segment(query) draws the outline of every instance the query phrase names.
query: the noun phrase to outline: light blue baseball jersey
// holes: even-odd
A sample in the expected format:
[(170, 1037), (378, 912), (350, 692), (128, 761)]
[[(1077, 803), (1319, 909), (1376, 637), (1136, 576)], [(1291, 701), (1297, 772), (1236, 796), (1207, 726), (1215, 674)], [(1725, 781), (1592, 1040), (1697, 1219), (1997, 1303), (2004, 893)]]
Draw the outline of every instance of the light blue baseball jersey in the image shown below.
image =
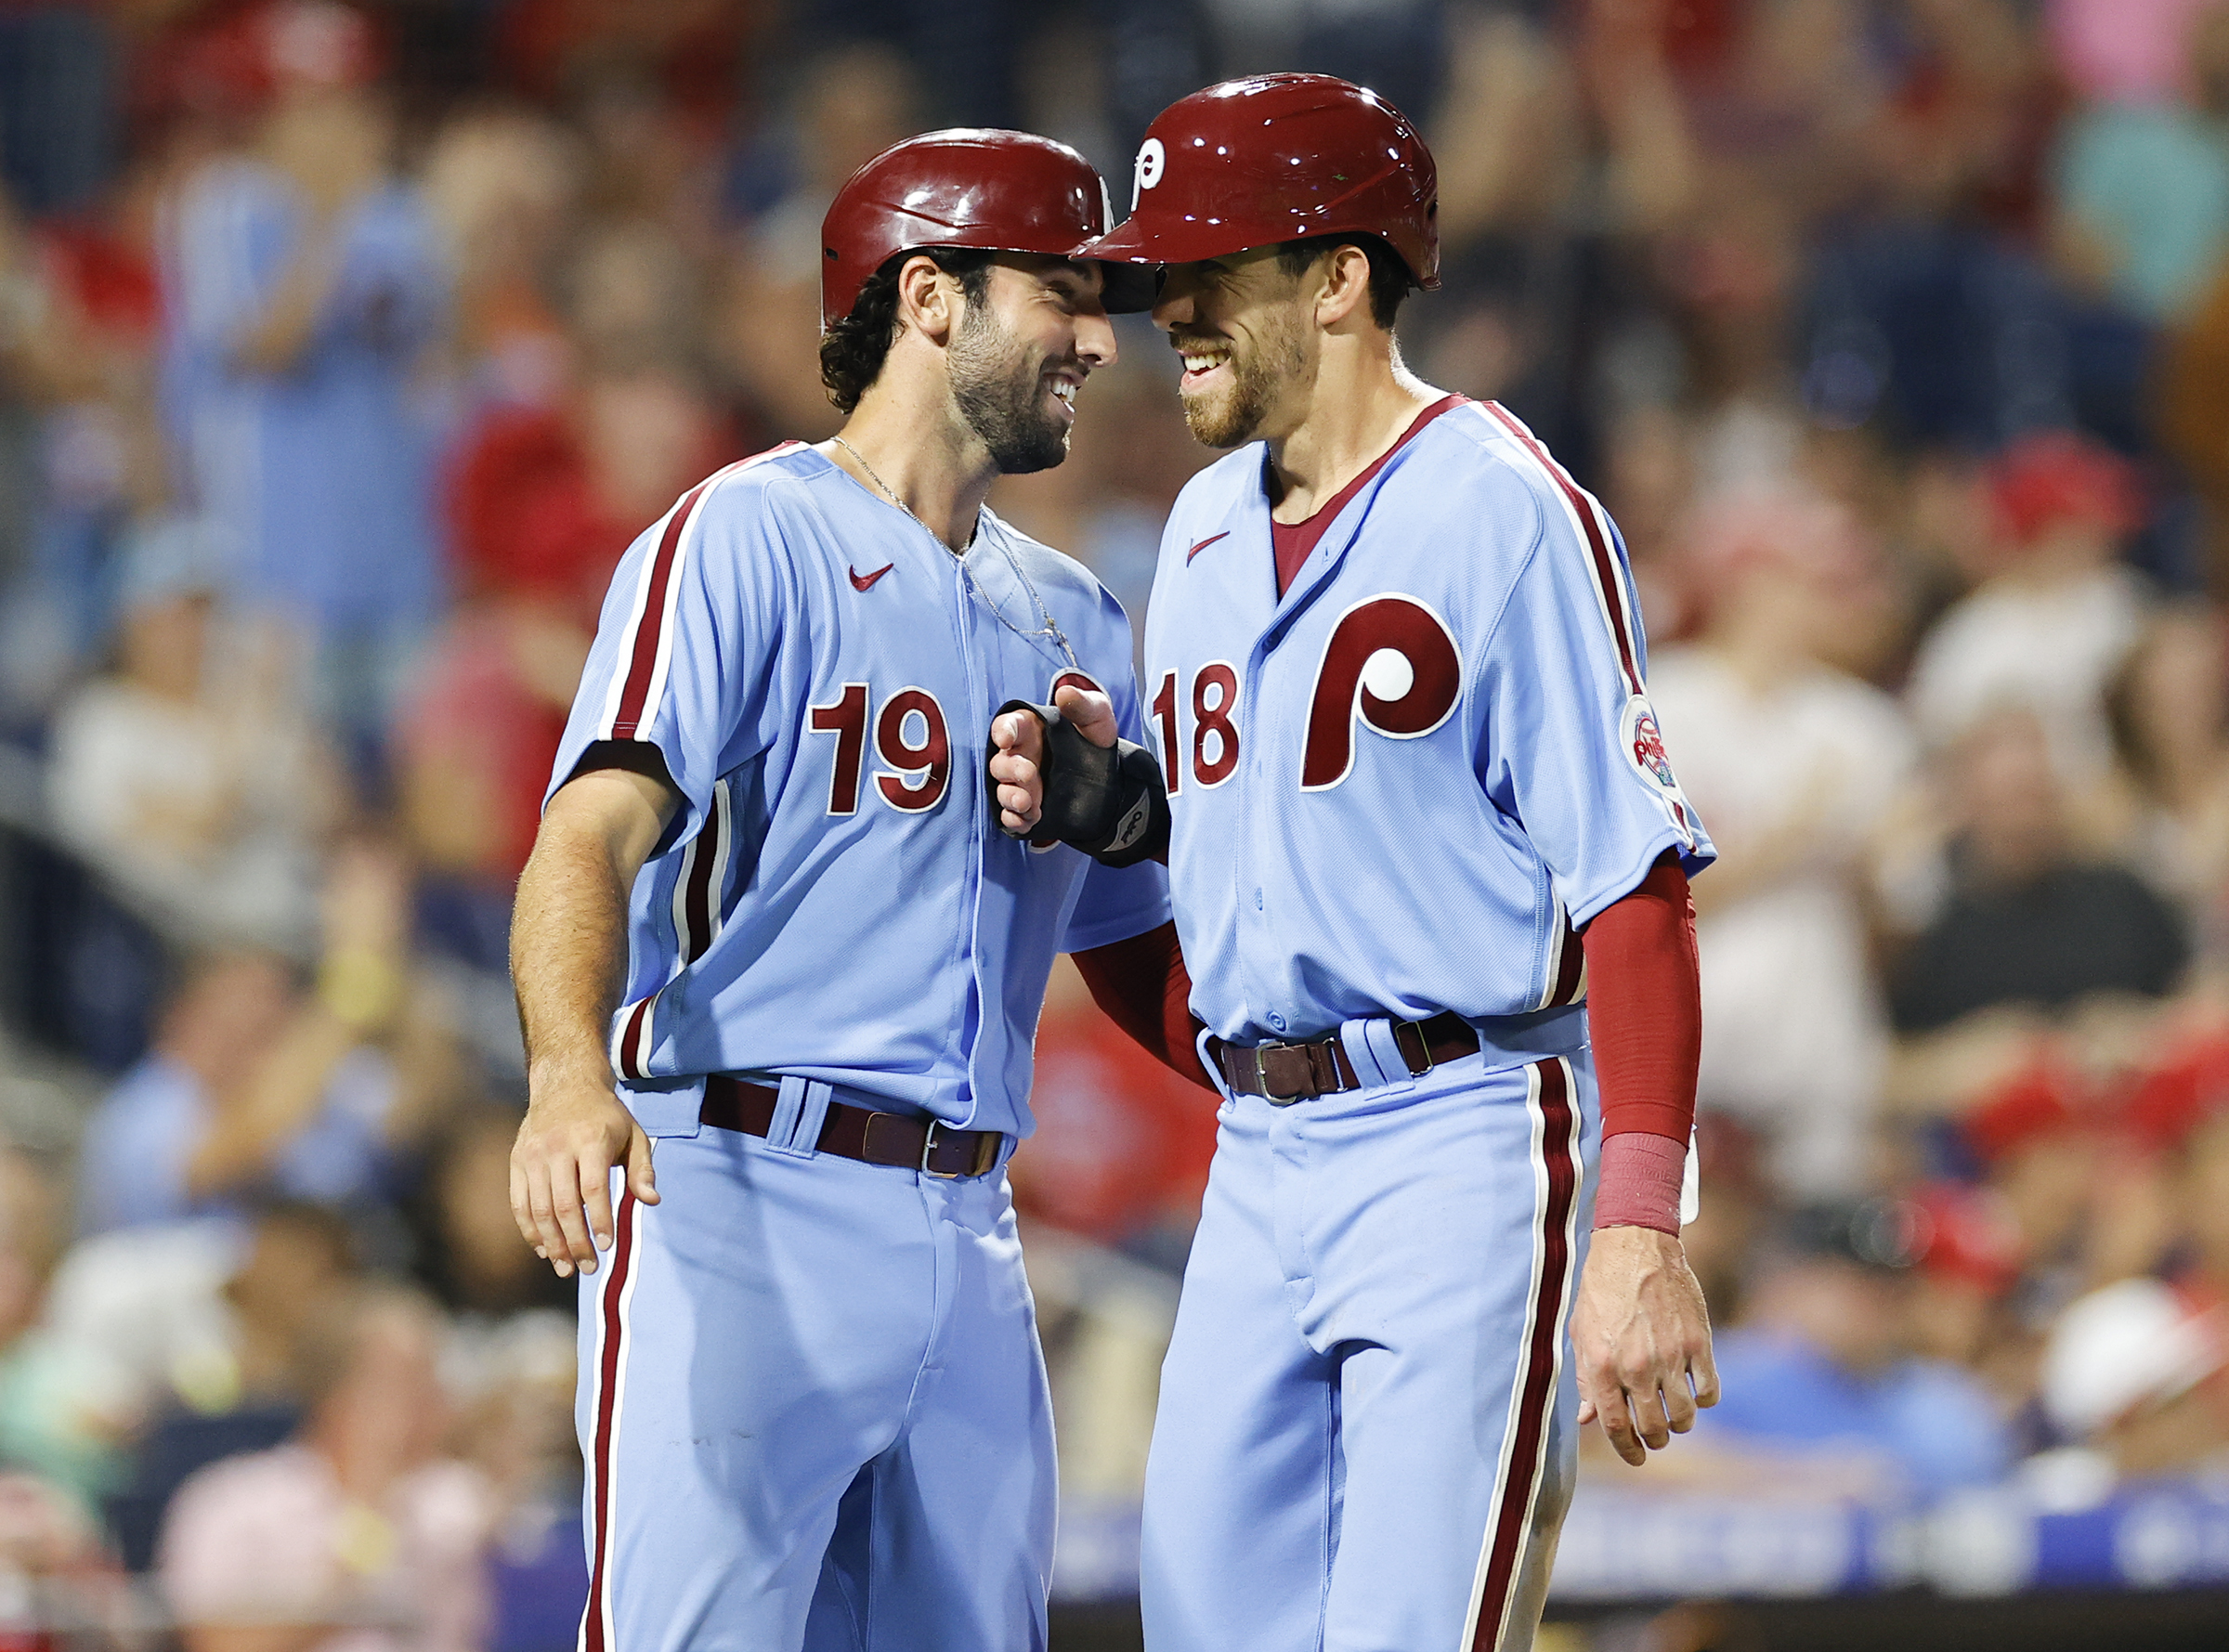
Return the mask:
[(990, 718), (1008, 698), (1043, 701), (1071, 670), (1109, 693), (1129, 737), (1141, 738), (1128, 618), (1082, 566), (1021, 535), (986, 510), (963, 558), (810, 447), (791, 443), (719, 472), (687, 494), (631, 548), (616, 572), (554, 769), (553, 794), (594, 741), (644, 741), (658, 747), (684, 804), (631, 891), (629, 990), (613, 1029), (613, 1061), (631, 1107), (651, 1134), (695, 1127), (697, 1075), (719, 1073), (813, 1079), (924, 1110), (955, 1125), (1027, 1135), (1032, 1041), (1053, 955), (1119, 941), (1168, 920), (1167, 879), (1156, 865), (1113, 872), (1065, 846), (1036, 851), (996, 829), (983, 766)]
[(1580, 1002), (1584, 965), (1574, 930), (1636, 885), (1666, 849), (1696, 872), (1715, 853), (1676, 782), (1645, 693), (1645, 645), (1623, 546), (1608, 516), (1506, 409), (1457, 397), (1401, 446), (1335, 518), (1281, 600), (1276, 588), (1263, 445), (1245, 446), (1193, 478), (1167, 525), (1146, 630), (1146, 685), (1172, 806), (1171, 882), (1195, 1012), (1221, 1037), (1241, 1044), (1314, 1036), (1358, 1019), (1456, 1013), (1474, 1022)]

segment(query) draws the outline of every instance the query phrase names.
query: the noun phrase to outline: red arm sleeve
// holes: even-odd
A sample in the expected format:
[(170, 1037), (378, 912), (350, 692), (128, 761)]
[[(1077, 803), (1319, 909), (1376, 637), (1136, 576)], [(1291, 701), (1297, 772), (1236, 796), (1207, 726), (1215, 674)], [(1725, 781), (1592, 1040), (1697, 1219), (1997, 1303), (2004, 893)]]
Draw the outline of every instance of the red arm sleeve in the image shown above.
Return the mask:
[(1099, 1008), (1141, 1047), (1180, 1075), (1209, 1090), (1214, 1088), (1197, 1054), (1196, 1034), (1201, 1025), (1189, 1012), (1190, 982), (1172, 921), (1141, 935), (1074, 954), (1075, 961)]
[(1590, 1034), (1603, 1115), (1603, 1147), (1595, 1226), (1640, 1225), (1676, 1234), (1681, 1177), (1694, 1118), (1701, 1041), (1700, 988), (1693, 907), (1686, 874), (1669, 851), (1635, 889), (1597, 915), (1583, 932)]

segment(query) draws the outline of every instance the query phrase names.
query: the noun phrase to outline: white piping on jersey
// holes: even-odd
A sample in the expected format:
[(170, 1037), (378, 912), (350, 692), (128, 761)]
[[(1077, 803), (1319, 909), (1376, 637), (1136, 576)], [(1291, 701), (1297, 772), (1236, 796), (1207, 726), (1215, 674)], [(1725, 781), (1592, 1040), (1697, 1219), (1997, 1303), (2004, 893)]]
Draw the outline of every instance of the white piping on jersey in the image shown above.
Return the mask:
[[(1629, 592), (1621, 591), (1616, 604), (1603, 587), (1602, 573), (1592, 553), (1589, 524), (1578, 517), (1578, 505), (1582, 503), (1593, 518), (1592, 528), (1607, 547), (1616, 544), (1607, 516), (1592, 495), (1578, 485), (1522, 423), (1497, 403), (1492, 412), (1484, 403), (1469, 405), (1501, 444), (1516, 448), (1532, 468), (1540, 472), (1570, 523), (1580, 547), (1599, 615), (1610, 633), (1622, 675), (1626, 671), (1625, 660), (1632, 661), (1628, 692), (1641, 692), (1640, 672), (1641, 652), (1630, 623), (1635, 607)], [(1618, 577), (1617, 558), (1610, 557), (1612, 578)]]
[(723, 927), (723, 894), (734, 837), (732, 786), (726, 779), (715, 783), (713, 803), (717, 826), (714, 859), (708, 886), (707, 931), (698, 956), (711, 947)]
[(649, 529), (653, 549), (644, 559), (631, 600), (630, 617), (620, 635), (614, 667), (606, 688), (606, 702), (596, 726), (598, 738), (608, 739), (613, 735), (652, 581), (656, 573), (657, 556), (654, 545), (661, 539), (674, 513), (682, 509), (687, 497), (684, 493)]
[(1560, 979), (1563, 950), (1569, 931), (1566, 911), (1560, 898), (1552, 898), (1549, 943), (1546, 960), (1545, 984), (1533, 1007), (1535, 1010), (1546, 1008), (1553, 1003)]
[(737, 475), (795, 450), (800, 444), (791, 441), (726, 466), (683, 494), (651, 528), (652, 553), (645, 557), (638, 574), (628, 621), (619, 639), (615, 668), (607, 687), (605, 706), (597, 724), (597, 738), (613, 738), (658, 561), (656, 549), (677, 511), (689, 510), (665, 584), (658, 625), (658, 646), (642, 709), (635, 721), (637, 730), (652, 724), (663, 695), (674, 643), (673, 618), (684, 573), (700, 533), (706, 507), (718, 489)]
[[(714, 784), (710, 820), (684, 849), (670, 904), (676, 948), (675, 963), (668, 981), (674, 979), (709, 950), (723, 927), (723, 893), (732, 841), (732, 806), (731, 783), (723, 778)], [(697, 934), (690, 906), (690, 891), (700, 857), (706, 852), (709, 837), (711, 860), (708, 872), (705, 932)]]
[[(1610, 633), (1614, 656), (1630, 696), (1645, 697), (1641, 651), (1636, 620), (1637, 603), (1625, 581), (1612, 526), (1598, 501), (1555, 460), (1523, 423), (1498, 403), (1475, 402), (1468, 405), (1500, 442), (1515, 449), (1543, 476), (1575, 534), (1598, 614)], [(1687, 847), (1693, 848), (1696, 837), (1683, 809), (1671, 799), (1651, 787), (1657, 802)], [(1604, 587), (1604, 569), (1597, 564), (1591, 546), (1597, 535), (1607, 553), (1608, 577), (1620, 585), (1615, 596)], [(1582, 507), (1590, 514), (1591, 524), (1579, 518)]]
[[(648, 1076), (648, 1060), (655, 1044), (656, 1002), (663, 988), (623, 1007), (615, 1018), (610, 1054), (613, 1068), (623, 1079), (639, 1080)], [(632, 1046), (629, 1041), (631, 1028), (633, 1034)]]

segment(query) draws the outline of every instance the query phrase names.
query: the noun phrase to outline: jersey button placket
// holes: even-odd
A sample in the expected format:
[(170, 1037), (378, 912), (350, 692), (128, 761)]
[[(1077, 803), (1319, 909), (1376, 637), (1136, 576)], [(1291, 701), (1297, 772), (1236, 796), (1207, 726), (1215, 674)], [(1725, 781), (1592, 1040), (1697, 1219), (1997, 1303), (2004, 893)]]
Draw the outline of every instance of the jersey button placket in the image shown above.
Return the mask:
[[(965, 918), (961, 951), (966, 966), (956, 1027), (967, 1025), (970, 996), (974, 1002), (976, 1034), (965, 1053), (965, 1069), (971, 1103), (980, 1103), (982, 1092), (976, 1075), (976, 1057), (982, 1047), (982, 1030), (988, 1002), (981, 978), (982, 953), (980, 943), (983, 847), (988, 835), (988, 817), (991, 802), (986, 786), (980, 781), (964, 789), (968, 800), (970, 841), (978, 847), (963, 860), (966, 879), (960, 907)], [(959, 669), (971, 726), (988, 727), (988, 708), (985, 686), (977, 680), (976, 641), (977, 620), (970, 596), (964, 556), (949, 557), (954, 594), (954, 622)]]
[[(1258, 875), (1259, 867), (1248, 859), (1258, 852), (1256, 819), (1264, 787), (1272, 784), (1275, 766), (1271, 755), (1278, 742), (1262, 685), (1268, 669), (1267, 650), (1258, 644), (1249, 655), (1241, 681), (1241, 703), (1245, 709), (1240, 739), (1240, 760), (1230, 784), (1237, 788), (1238, 828), (1232, 872), (1240, 886), (1241, 931), (1237, 960), (1244, 999), (1250, 1010), (1271, 994), (1263, 992), (1257, 971), (1247, 967), (1250, 956), (1274, 956), (1266, 914), (1266, 884), (1256, 880), (1250, 903), (1257, 916), (1250, 925), (1244, 921), (1244, 885)], [(1264, 1013), (1262, 1020), (1273, 1032), (1284, 1034), (1286, 1024), (1281, 1014)]]

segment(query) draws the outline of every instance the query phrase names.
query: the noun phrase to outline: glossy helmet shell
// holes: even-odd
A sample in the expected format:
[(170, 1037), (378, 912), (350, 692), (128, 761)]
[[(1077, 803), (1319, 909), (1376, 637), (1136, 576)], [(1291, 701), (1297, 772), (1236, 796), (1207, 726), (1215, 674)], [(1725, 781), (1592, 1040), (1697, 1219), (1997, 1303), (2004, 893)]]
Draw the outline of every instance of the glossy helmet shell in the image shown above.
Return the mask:
[(1231, 80), (1187, 97), (1164, 111), (1150, 125), (1137, 158), (1130, 218), (1088, 251), (1101, 260), (1167, 266), (1228, 255), (1250, 248), (1329, 234), (1367, 233), (1389, 244), (1422, 288), (1438, 287), (1437, 169), (1427, 145), (1404, 115), (1372, 91), (1326, 75), (1283, 73)]
[[(1106, 230), (1111, 215), (1105, 187), (1095, 168), (1076, 151), (1049, 138), (1010, 130), (955, 128), (907, 138), (869, 161), (842, 185), (824, 218), (821, 319), (824, 330), (851, 312), (865, 283), (894, 255), (929, 248), (967, 248), (1072, 257)], [(1110, 266), (1109, 310), (1144, 308), (1151, 301), (1150, 283)]]

